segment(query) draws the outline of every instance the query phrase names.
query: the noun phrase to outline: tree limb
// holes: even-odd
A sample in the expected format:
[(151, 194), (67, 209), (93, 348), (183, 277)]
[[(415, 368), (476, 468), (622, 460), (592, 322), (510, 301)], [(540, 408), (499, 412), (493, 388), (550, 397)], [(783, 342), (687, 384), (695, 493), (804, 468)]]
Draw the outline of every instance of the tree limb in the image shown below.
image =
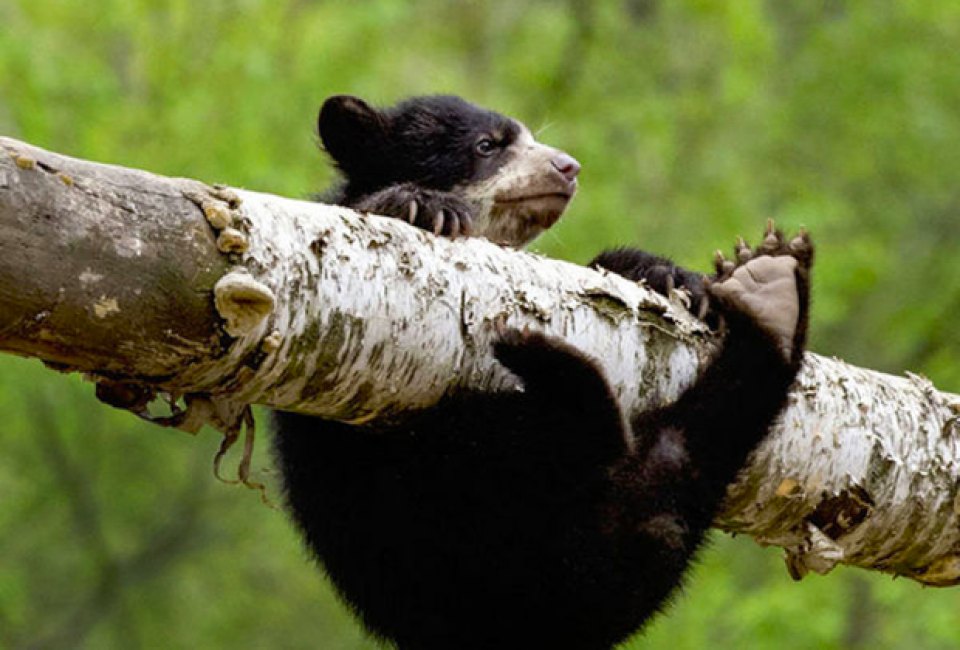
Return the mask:
[[(347, 210), (71, 159), (6, 138), (0, 140), (0, 350), (39, 358), (59, 369), (82, 371), (97, 382), (100, 397), (138, 412), (159, 391), (185, 397), (189, 406), (174, 423), (190, 431), (207, 422), (229, 432), (245, 406), (254, 402), (358, 423), (430, 404), (455, 385), (508, 390), (513, 380), (488, 354), (495, 322), (534, 327), (564, 338), (601, 360), (625, 410), (633, 413), (670, 401), (692, 380), (716, 343), (708, 330), (688, 315), (677, 300), (668, 301), (622, 278), (476, 240), (440, 240), (396, 220), (359, 216)], [(960, 397), (938, 392), (921, 377), (896, 378), (810, 354), (781, 423), (732, 491), (718, 526), (785, 547), (790, 570), (797, 578), (809, 570), (825, 572), (839, 562), (904, 575), (933, 586), (960, 583), (960, 532), (957, 476), (960, 459)]]

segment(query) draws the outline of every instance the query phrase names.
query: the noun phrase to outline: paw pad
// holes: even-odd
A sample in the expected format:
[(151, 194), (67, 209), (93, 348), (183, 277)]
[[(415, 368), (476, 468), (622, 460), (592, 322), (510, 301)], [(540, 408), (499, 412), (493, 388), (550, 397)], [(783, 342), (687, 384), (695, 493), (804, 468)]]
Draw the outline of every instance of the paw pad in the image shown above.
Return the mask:
[(718, 251), (714, 261), (716, 273), (710, 284), (711, 295), (719, 302), (723, 310), (732, 310), (745, 315), (775, 338), (785, 356), (790, 359), (802, 345), (806, 327), (805, 323), (808, 288), (808, 275), (813, 256), (813, 246), (808, 234), (803, 230), (788, 241), (769, 219), (760, 245), (753, 249), (740, 237), (734, 245), (735, 262), (727, 259)]

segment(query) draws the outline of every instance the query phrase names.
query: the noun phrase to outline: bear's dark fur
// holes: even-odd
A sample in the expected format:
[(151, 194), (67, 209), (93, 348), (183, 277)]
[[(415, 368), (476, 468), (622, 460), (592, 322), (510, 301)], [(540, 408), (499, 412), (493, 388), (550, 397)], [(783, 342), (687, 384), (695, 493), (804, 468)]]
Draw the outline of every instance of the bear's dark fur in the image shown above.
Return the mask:
[[(673, 404), (626, 421), (598, 363), (563, 341), (528, 331), (504, 330), (494, 346), (494, 355), (523, 382), (523, 393), (456, 392), (398, 424), (360, 427), (291, 413), (277, 413), (276, 455), (284, 478), (287, 501), (308, 543), (341, 594), (370, 631), (406, 650), (606, 649), (630, 635), (663, 606), (680, 583), (731, 482), (781, 410), (800, 364), (805, 336), (811, 245), (805, 235), (788, 242), (771, 229), (758, 249), (737, 249), (740, 266), (721, 261), (711, 287), (664, 259), (624, 248), (601, 255), (596, 262), (631, 279), (648, 279), (658, 290), (687, 287), (696, 308), (707, 303), (727, 333), (721, 350), (696, 383)], [(418, 201), (417, 215), (443, 209), (442, 228), (432, 218), (416, 224), (451, 234), (446, 212), (457, 213), (457, 230), (490, 223), (491, 202), (475, 191), (509, 164), (483, 156), (476, 143), (491, 134), (502, 141), (503, 161), (528, 155), (511, 147), (525, 128), (513, 121), (452, 98), (416, 98), (379, 112), (352, 98), (333, 98), (320, 113), (320, 136), (346, 178), (327, 198), (354, 207), (374, 201), (373, 211), (408, 219), (411, 201)], [(535, 197), (525, 209), (554, 211), (572, 195), (572, 158), (552, 149), (542, 173), (560, 175), (546, 182), (569, 191), (541, 205)], [(761, 315), (755, 304), (785, 303), (785, 314)], [(497, 232), (516, 232), (515, 245), (530, 232), (500, 228)]]

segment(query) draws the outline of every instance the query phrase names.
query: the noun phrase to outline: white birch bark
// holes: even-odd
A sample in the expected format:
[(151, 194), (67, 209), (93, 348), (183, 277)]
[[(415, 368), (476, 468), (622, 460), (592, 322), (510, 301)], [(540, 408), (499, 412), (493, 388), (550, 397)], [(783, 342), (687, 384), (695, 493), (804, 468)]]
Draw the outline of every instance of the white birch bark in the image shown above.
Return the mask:
[[(184, 395), (195, 407), (181, 427), (194, 430), (203, 420), (230, 429), (246, 404), (255, 403), (357, 422), (391, 417), (407, 409), (428, 405), (454, 386), (511, 389), (512, 378), (491, 359), (488, 345), (498, 318), (515, 327), (529, 326), (562, 337), (600, 360), (627, 413), (670, 402), (693, 380), (717, 341), (675, 301), (667, 301), (624, 279), (477, 240), (440, 240), (395, 220), (361, 216), (347, 210), (79, 161), (0, 137), (0, 350), (41, 358), (60, 369), (82, 371), (102, 384)], [(930, 585), (960, 582), (960, 535), (957, 481), (960, 398), (937, 391), (923, 379), (890, 377), (811, 354), (781, 422), (732, 491), (719, 526), (786, 548), (792, 574), (827, 570), (839, 562), (905, 575)]]

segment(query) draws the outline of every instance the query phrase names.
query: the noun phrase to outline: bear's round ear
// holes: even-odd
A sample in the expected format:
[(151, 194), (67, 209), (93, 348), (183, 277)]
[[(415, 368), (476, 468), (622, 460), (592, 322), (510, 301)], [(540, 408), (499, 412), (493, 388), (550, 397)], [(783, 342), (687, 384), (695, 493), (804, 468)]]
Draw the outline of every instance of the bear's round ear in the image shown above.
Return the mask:
[(363, 165), (365, 161), (376, 158), (386, 139), (387, 120), (383, 114), (356, 96), (338, 95), (327, 99), (321, 107), (318, 118), (318, 131), (324, 148), (342, 170), (349, 171)]

